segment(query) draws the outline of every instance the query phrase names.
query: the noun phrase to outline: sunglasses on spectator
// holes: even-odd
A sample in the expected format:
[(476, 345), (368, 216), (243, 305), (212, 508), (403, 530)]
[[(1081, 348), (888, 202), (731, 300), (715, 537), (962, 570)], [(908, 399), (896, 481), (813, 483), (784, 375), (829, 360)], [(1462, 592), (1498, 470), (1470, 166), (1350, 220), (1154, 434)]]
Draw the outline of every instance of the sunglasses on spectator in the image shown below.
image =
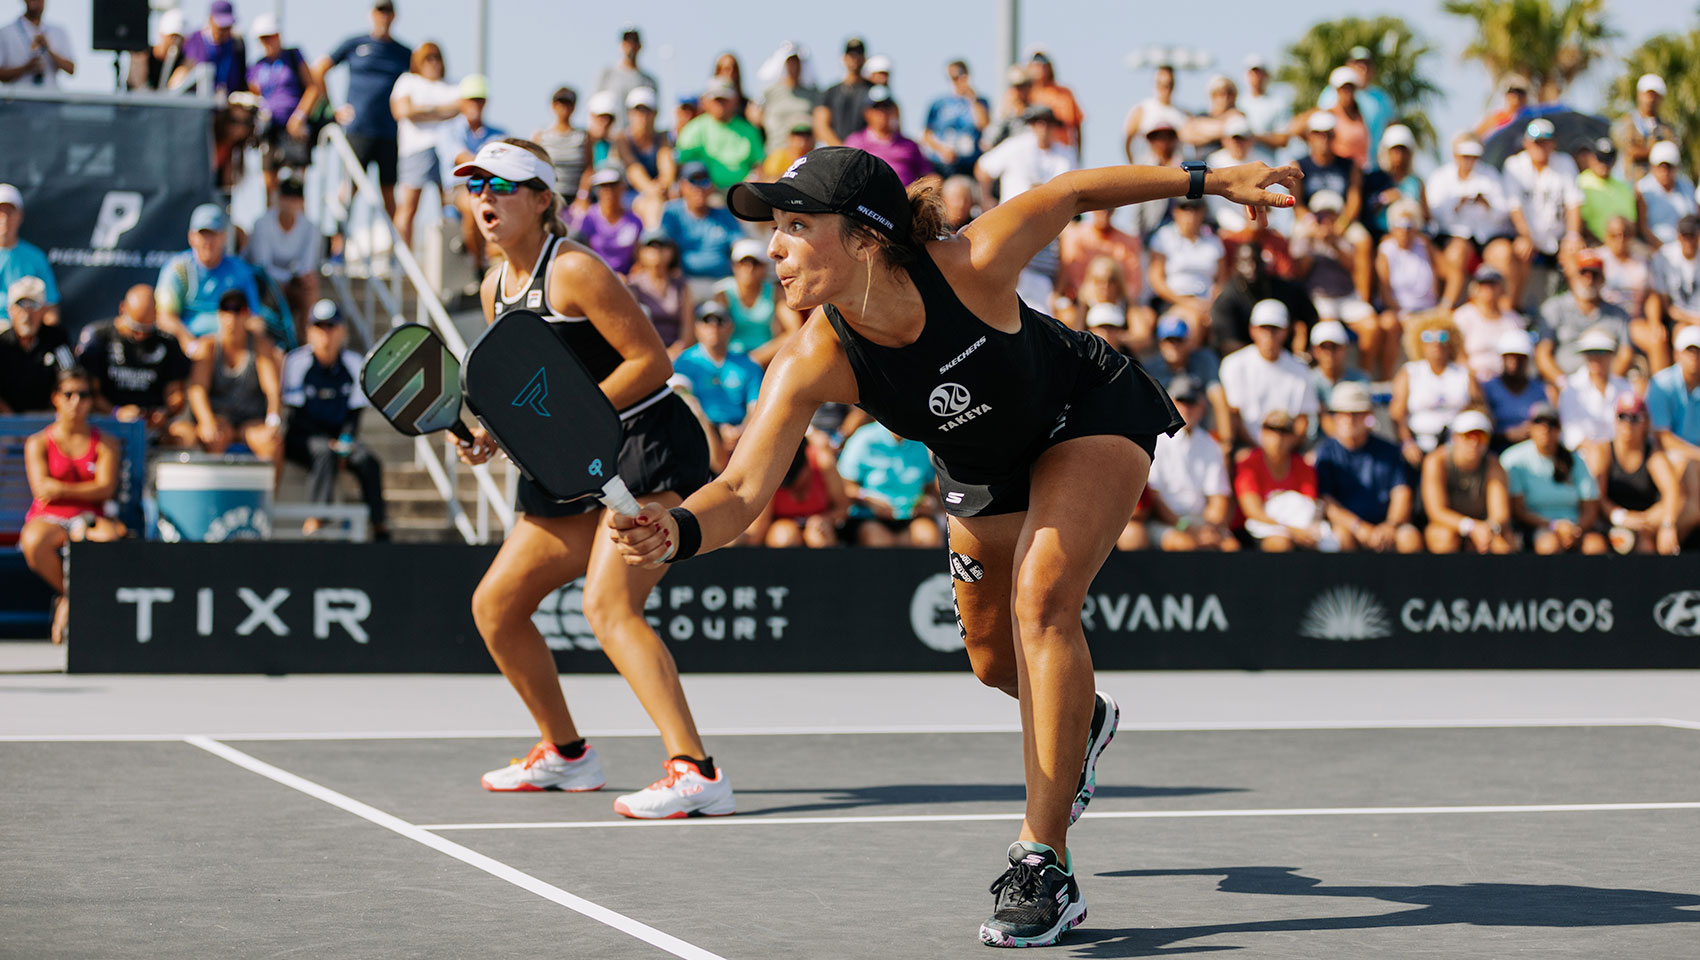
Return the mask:
[(39, 309), (43, 306), (42, 302), (31, 298), (21, 298), (12, 302), (14, 305), (26, 310), (34, 310)]
[(496, 195), (504, 196), (514, 194), (521, 184), (504, 178), (491, 176), (493, 177), (469, 177), (466, 182), (466, 187), (470, 195), (475, 196), (482, 195), (486, 189)]
[(84, 400), (92, 398), (94, 392), (90, 390), (62, 390), (57, 392), (59, 396)]
[(1543, 417), (1534, 418), (1531, 422), (1537, 425), (1543, 425), (1549, 427), (1559, 427), (1559, 420), (1555, 417)]
[(1450, 337), (1449, 331), (1445, 330), (1431, 330), (1420, 333), (1420, 340), (1425, 343), (1445, 343), (1449, 341)]
[(1634, 423), (1638, 423), (1645, 419), (1644, 415), (1637, 413), (1617, 413), (1616, 418), (1619, 422)]

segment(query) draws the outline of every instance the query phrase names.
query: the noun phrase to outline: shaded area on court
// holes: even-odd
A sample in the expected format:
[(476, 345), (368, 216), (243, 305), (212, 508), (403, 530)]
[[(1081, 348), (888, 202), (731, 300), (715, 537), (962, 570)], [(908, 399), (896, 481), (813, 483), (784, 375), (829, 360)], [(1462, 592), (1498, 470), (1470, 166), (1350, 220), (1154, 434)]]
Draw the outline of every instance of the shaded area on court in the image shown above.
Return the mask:
[[(1535, 813), (1246, 816), (1233, 811), (1400, 806), (1700, 802), (1700, 732), (1652, 726), (1159, 732), (1124, 731), (1104, 757), (1098, 799), (1071, 837), (1090, 917), (1050, 956), (1100, 958), (1231, 952), (1242, 958), (1497, 957), (1691, 959), (1700, 924), (1700, 809)], [(737, 785), (744, 813), (722, 820), (635, 825), (611, 813), (613, 794), (642, 786), (659, 771), (660, 747), (650, 738), (597, 739), (610, 780), (601, 793), (493, 796), (477, 788), (477, 775), (527, 745), (494, 739), (228, 741), (231, 747), (412, 823), (473, 825), (437, 835), (726, 958), (986, 958), (974, 935), (1017, 820), (1021, 807), (1019, 740), (1014, 733), (718, 737), (711, 744)], [(376, 958), (547, 953), (614, 960), (668, 956), (659, 949), (186, 743), (0, 743), (0, 782), (7, 783), (6, 856), (0, 858), (0, 957), (353, 956)], [(1233, 812), (1233, 816), (1117, 819), (1105, 813)], [(837, 817), (934, 817), (928, 822), (829, 822)], [(499, 829), (504, 823), (577, 823), (566, 829)]]

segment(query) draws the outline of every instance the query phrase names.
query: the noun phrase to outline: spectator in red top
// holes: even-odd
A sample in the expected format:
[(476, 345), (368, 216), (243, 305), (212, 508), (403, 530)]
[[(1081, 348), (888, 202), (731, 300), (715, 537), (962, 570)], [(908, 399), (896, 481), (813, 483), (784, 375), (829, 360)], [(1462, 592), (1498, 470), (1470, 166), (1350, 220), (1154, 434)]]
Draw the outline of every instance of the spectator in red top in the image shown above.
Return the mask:
[(73, 540), (111, 541), (125, 535), (124, 525), (105, 516), (105, 502), (117, 493), (119, 456), (118, 445), (88, 422), (95, 388), (91, 377), (79, 367), (70, 367), (59, 374), (53, 396), (55, 422), (25, 441), (25, 466), (33, 499), (20, 534), (19, 548), (28, 566), (60, 596), (56, 601), (51, 635), (54, 643), (63, 643), (66, 617), (64, 598), (66, 583), (59, 551)]
[(864, 150), (887, 162), (906, 186), (921, 178), (934, 173), (933, 166), (926, 158), (919, 144), (904, 135), (899, 128), (899, 109), (888, 87), (880, 85), (868, 88), (863, 111), (865, 127), (847, 136), (843, 145)]
[(831, 453), (825, 446), (813, 444), (805, 440), (799, 445), (799, 449), (780, 486), (766, 509), (751, 526), (748, 536), (751, 543), (775, 547), (796, 547), (823, 548), (838, 545), (837, 529), (848, 519), (849, 499)]
[(1062, 129), (1060, 138), (1063, 143), (1074, 148), (1078, 157), (1083, 149), (1082, 126), (1085, 117), (1071, 90), (1056, 82), (1054, 68), (1048, 53), (1043, 50), (1035, 50), (1030, 57), (1029, 73), (1032, 79), (1031, 97), (1033, 102), (1050, 107)]
[(1265, 415), (1257, 447), (1241, 455), (1234, 469), (1234, 492), (1245, 519), (1245, 528), (1264, 552), (1288, 552), (1297, 548), (1319, 549), (1327, 537), (1320, 523), (1317, 477), (1313, 468), (1293, 453), (1302, 439), (1287, 411), (1277, 410)]

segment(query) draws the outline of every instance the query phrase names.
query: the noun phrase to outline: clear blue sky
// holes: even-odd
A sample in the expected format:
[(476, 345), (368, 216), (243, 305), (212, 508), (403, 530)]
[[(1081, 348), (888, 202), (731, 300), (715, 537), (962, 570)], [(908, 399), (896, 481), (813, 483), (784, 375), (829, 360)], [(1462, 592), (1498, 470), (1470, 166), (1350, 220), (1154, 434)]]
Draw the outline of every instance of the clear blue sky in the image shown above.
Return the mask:
[[(728, 49), (738, 54), (748, 77), (784, 39), (798, 39), (816, 55), (817, 77), (835, 78), (844, 37), (856, 32), (895, 62), (894, 84), (910, 134), (929, 101), (946, 87), (943, 64), (959, 55), (969, 61), (979, 87), (994, 101), (999, 86), (997, 0), (926, 4), (907, 0), (861, 0), (855, 3), (705, 3), (700, 0), (594, 3), (579, 0), (491, 0), (489, 120), (524, 135), (549, 118), (548, 95), (563, 82), (586, 92), (600, 68), (618, 57), (618, 30), (628, 22), (642, 27), (646, 46), (641, 62), (662, 81), (664, 98), (701, 87), (717, 54)], [(1247, 53), (1274, 58), (1312, 23), (1337, 16), (1403, 15), (1438, 49), (1427, 68), (1446, 95), (1430, 114), (1443, 136), (1477, 119), (1488, 100), (1488, 77), (1479, 67), (1459, 60), (1469, 36), (1465, 21), (1442, 14), (1438, 5), (1349, 4), (1338, 0), (1290, 0), (1280, 5), (1156, 3), (1145, 0), (1025, 0), (1021, 26), (1022, 45), (1042, 44), (1052, 52), (1061, 82), (1071, 87), (1086, 113), (1086, 162), (1094, 166), (1120, 161), (1120, 124), (1130, 105), (1149, 93), (1150, 70), (1132, 71), (1123, 62), (1127, 52), (1156, 44), (1209, 49), (1218, 58), (1215, 70), (1182, 74), (1178, 101), (1201, 109), (1207, 76), (1218, 69), (1238, 78)], [(317, 59), (346, 36), (367, 28), (363, 0), (235, 0), (239, 26), (267, 9), (281, 12), (285, 41)], [(411, 44), (433, 39), (444, 48), (451, 77), (474, 71), (477, 33), (473, 0), (397, 0), (396, 35)], [(1609, 7), (1624, 52), (1654, 33), (1691, 26), (1696, 17), (1688, 5), (1648, 0), (1613, 0)], [(61, 23), (84, 45), (89, 35), (88, 0), (47, 0), (47, 19)], [(111, 89), (111, 57), (82, 49), (73, 88)], [(1573, 101), (1585, 110), (1601, 107), (1599, 88), (1616, 61), (1578, 88)], [(201, 24), (211, 0), (183, 0), (190, 23)], [(8, 19), (22, 6), (14, 0), (0, 0), (0, 13)]]

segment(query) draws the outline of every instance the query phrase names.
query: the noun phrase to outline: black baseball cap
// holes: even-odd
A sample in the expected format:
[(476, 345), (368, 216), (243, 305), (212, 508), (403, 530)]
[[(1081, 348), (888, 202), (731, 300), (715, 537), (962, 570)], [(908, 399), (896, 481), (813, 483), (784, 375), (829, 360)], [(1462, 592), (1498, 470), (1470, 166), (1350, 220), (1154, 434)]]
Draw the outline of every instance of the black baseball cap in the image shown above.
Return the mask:
[(775, 208), (797, 213), (836, 213), (869, 226), (896, 240), (908, 240), (911, 223), (910, 205), (904, 185), (891, 166), (883, 160), (857, 148), (838, 146), (818, 147), (794, 162), (775, 183), (744, 182), (734, 185), (727, 194), (727, 207), (740, 219), (756, 222), (772, 221)]
[(859, 36), (852, 36), (845, 41), (844, 53), (864, 53), (866, 48), (864, 40)]
[(1687, 214), (1680, 218), (1677, 223), (1677, 230), (1680, 235), (1693, 235), (1700, 234), (1700, 217), (1693, 214)]

